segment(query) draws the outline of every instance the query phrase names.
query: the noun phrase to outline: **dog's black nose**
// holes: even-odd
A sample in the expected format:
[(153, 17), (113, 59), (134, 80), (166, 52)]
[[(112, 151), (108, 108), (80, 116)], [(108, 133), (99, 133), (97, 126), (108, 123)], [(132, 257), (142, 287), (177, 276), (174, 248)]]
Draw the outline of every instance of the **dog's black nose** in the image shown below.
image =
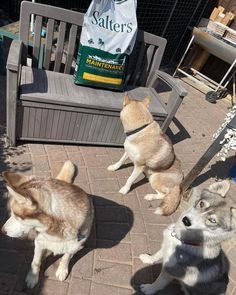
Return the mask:
[(182, 221), (184, 224), (184, 225), (188, 227), (189, 226), (191, 226), (191, 222), (189, 218), (185, 216), (182, 220)]

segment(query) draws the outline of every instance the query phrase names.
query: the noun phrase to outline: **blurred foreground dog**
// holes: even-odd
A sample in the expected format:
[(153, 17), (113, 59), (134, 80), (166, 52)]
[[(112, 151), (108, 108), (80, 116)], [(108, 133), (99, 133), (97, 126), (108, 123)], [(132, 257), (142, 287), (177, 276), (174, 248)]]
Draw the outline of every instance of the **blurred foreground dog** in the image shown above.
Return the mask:
[(152, 264), (162, 260), (162, 269), (160, 274), (154, 283), (141, 285), (142, 292), (147, 295), (154, 294), (163, 288), (174, 279), (179, 281), (185, 294), (192, 295), (222, 295), (226, 293), (228, 278), (229, 263), (221, 247), (222, 242), (236, 237), (236, 204), (229, 198), (225, 197), (230, 187), (230, 183), (226, 180), (225, 181), (217, 182), (202, 191), (195, 191), (192, 196), (194, 200), (194, 206), (182, 214), (176, 223), (169, 226), (164, 232), (163, 242), (160, 251), (153, 255), (144, 254), (140, 255), (141, 262)]
[(163, 199), (161, 204), (154, 213), (164, 215), (171, 215), (177, 208), (181, 199), (181, 192), (180, 183), (182, 182), (183, 176), (180, 161), (176, 158), (172, 144), (170, 140), (161, 130), (160, 126), (153, 118), (148, 109), (150, 101), (148, 96), (141, 101), (129, 99), (128, 94), (126, 92), (123, 103), (123, 108), (120, 114), (120, 117), (126, 134), (126, 138), (124, 145), (125, 153), (118, 162), (108, 167), (108, 170), (114, 171), (120, 168), (127, 158), (130, 158), (134, 165), (134, 170), (124, 186), (120, 189), (120, 193), (125, 194), (129, 191), (134, 181), (138, 178), (140, 174), (144, 172), (149, 179), (149, 181), (156, 194), (149, 194), (144, 197), (146, 200)]
[(72, 182), (75, 172), (75, 166), (68, 160), (63, 166), (59, 174), (56, 179), (49, 179), (45, 180), (34, 176), (29, 176), (19, 173), (4, 172), (3, 177), (6, 182), (10, 197), (9, 205), (11, 211), (11, 215), (2, 228), (2, 232), (11, 237), (16, 238), (28, 234), (31, 229), (36, 230), (35, 246), (34, 255), (30, 270), (26, 278), (26, 283), (29, 288), (33, 288), (37, 283), (39, 279), (39, 274), (42, 256), (45, 250), (51, 251), (54, 255), (63, 254), (58, 268), (56, 272), (56, 277), (61, 281), (65, 280), (68, 274), (68, 267), (70, 260), (74, 254), (82, 248), (90, 233), (93, 220), (93, 208), (92, 201), (82, 189), (72, 184)]

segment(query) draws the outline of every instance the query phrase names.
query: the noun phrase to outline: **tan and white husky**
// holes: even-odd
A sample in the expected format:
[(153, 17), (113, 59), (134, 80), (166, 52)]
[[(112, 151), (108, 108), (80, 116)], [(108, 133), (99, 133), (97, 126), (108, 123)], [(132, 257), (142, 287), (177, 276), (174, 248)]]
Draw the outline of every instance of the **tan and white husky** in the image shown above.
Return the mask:
[(66, 161), (56, 179), (49, 179), (45, 180), (34, 176), (29, 176), (19, 173), (3, 172), (3, 177), (6, 182), (10, 198), (9, 204), (11, 212), (11, 216), (2, 227), (2, 232), (11, 237), (17, 238), (29, 233), (31, 229), (36, 230), (35, 247), (33, 260), (31, 264), (31, 268), (26, 278), (26, 283), (29, 288), (33, 288), (37, 283), (39, 279), (39, 274), (42, 257), (45, 250), (52, 251), (54, 255), (63, 254), (58, 268), (56, 272), (56, 277), (61, 281), (65, 280), (68, 274), (68, 267), (70, 260), (74, 254), (82, 248), (90, 233), (93, 220), (93, 208), (92, 201), (82, 189), (72, 184), (72, 182), (75, 172), (75, 167), (70, 161)]
[(129, 99), (128, 94), (126, 92), (123, 103), (123, 108), (120, 114), (120, 116), (126, 135), (126, 139), (124, 143), (125, 152), (118, 162), (108, 167), (108, 170), (113, 171), (118, 170), (128, 157), (130, 158), (134, 165), (134, 170), (124, 186), (120, 189), (120, 193), (125, 194), (129, 191), (134, 181), (138, 178), (140, 174), (144, 172), (147, 176), (152, 187), (157, 192), (154, 194), (148, 194), (144, 197), (146, 200), (163, 199), (162, 203), (155, 211), (156, 214), (169, 215), (173, 213), (177, 208), (181, 199), (181, 192), (180, 183), (182, 182), (183, 176), (180, 161), (176, 158), (171, 140), (161, 131), (159, 124), (155, 121), (148, 109), (150, 101), (149, 97), (144, 98), (142, 101)]

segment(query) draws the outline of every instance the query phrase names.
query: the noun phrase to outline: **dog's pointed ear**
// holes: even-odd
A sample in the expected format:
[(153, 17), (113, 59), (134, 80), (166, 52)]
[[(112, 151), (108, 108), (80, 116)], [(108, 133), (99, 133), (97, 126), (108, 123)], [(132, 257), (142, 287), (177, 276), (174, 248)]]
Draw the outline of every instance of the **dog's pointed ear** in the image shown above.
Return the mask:
[(230, 181), (228, 180), (224, 180), (222, 181), (216, 182), (212, 184), (208, 187), (208, 191), (209, 190), (212, 192), (219, 194), (223, 197), (225, 197), (230, 188)]
[(11, 197), (15, 199), (18, 203), (23, 204), (26, 206), (31, 207), (33, 206), (32, 200), (29, 198), (27, 198), (22, 195), (16, 191), (11, 187), (7, 185), (7, 189)]
[(3, 172), (2, 174), (3, 178), (7, 184), (9, 186), (14, 188), (18, 187), (22, 184), (27, 182), (32, 178), (29, 176), (27, 176), (21, 173), (7, 172)]
[(142, 103), (148, 108), (150, 104), (151, 98), (150, 96), (146, 96), (143, 100)]
[(20, 185), (27, 182), (32, 178), (31, 176), (27, 176), (21, 173), (7, 172), (3, 172), (2, 175), (7, 185), (6, 186), (10, 196), (14, 198), (18, 203), (23, 204), (30, 207), (33, 205), (31, 199), (25, 197), (18, 192), (17, 189)]
[(127, 92), (125, 92), (124, 97), (123, 103), (123, 107), (129, 104), (130, 102), (130, 100)]

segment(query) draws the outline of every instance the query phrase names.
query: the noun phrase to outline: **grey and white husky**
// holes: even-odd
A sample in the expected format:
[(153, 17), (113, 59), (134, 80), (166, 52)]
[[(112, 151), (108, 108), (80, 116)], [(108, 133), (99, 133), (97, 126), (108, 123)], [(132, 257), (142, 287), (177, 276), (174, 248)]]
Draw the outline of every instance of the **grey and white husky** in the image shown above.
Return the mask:
[(163, 233), (164, 238), (161, 249), (154, 255), (143, 254), (139, 255), (142, 262), (152, 264), (157, 262), (162, 259), (162, 269), (158, 278), (151, 284), (145, 284), (141, 285), (141, 289), (144, 294), (154, 294), (163, 288), (174, 279), (179, 281), (185, 294), (197, 295), (201, 294), (208, 295), (222, 295), (226, 293), (228, 278), (229, 263), (221, 247), (221, 243), (236, 236), (236, 204), (226, 195), (231, 185), (227, 179), (223, 181), (214, 183), (202, 191), (194, 190), (191, 197), (194, 201), (193, 206), (181, 215), (177, 222), (169, 226)]

